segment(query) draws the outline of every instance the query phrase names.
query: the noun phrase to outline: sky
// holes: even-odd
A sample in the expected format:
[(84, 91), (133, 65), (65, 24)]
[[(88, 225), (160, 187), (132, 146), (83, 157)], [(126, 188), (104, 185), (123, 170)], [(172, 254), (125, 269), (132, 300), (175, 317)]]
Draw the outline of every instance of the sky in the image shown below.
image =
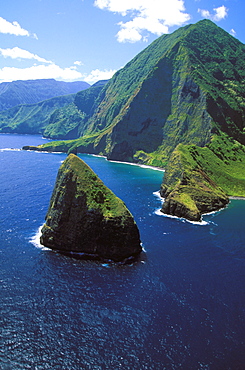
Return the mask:
[(210, 19), (222, 28), (245, 44), (245, 24), (244, 20), (245, 0), (21, 0), (13, 0), (9, 1), (1, 0), (0, 5), (0, 83), (18, 80), (49, 78), (66, 81), (86, 81), (91, 85), (99, 80), (111, 78), (116, 71), (121, 68), (154, 40), (163, 34), (171, 33), (178, 28), (205, 18)]

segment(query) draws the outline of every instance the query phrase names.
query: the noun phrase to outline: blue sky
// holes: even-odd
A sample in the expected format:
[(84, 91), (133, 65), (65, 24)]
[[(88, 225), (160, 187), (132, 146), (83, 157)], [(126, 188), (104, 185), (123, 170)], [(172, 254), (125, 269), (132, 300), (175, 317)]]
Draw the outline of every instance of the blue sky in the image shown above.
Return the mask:
[(66, 81), (83, 80), (91, 84), (100, 79), (105, 79), (109, 78), (155, 39), (165, 33), (170, 33), (181, 26), (198, 21), (207, 17), (245, 44), (245, 29), (244, 24), (245, 0), (26, 0), (22, 1), (16, 0), (6, 1), (2, 0), (0, 4), (0, 82), (44, 78), (53, 78)]

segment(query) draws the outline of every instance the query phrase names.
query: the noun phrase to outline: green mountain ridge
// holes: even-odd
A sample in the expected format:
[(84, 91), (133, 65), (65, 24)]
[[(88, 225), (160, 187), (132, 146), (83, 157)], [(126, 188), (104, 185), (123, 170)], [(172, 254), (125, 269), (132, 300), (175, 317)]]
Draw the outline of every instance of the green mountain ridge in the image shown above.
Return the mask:
[(58, 96), (74, 94), (81, 90), (86, 89), (91, 86), (89, 84), (83, 81), (67, 82), (61, 81), (57, 81), (54, 79), (39, 79), (37, 80), (16, 81), (10, 82), (4, 82), (0, 84), (0, 111), (8, 109), (18, 105), (34, 104)]
[(19, 105), (17, 106), (0, 112), (0, 132), (9, 133), (36, 134), (41, 134), (48, 138), (59, 139), (74, 139), (82, 135), (84, 128), (84, 124), (97, 96), (104, 85), (107, 81), (99, 81), (87, 89), (80, 91), (76, 94), (58, 96), (47, 100), (32, 104)]
[[(66, 151), (92, 153), (106, 155), (108, 159), (141, 163), (162, 167), (170, 168), (171, 156), (179, 144), (192, 147), (205, 148), (210, 145), (215, 137), (224, 138), (226, 134), (229, 139), (225, 144), (231, 149), (245, 144), (245, 132), (244, 128), (245, 116), (245, 45), (207, 19), (194, 24), (183, 27), (171, 34), (162, 36), (156, 40), (114, 75), (112, 79), (104, 86), (94, 100), (82, 121), (82, 128), (79, 133), (80, 137), (75, 140), (49, 143), (39, 147), (38, 150)], [(207, 165), (203, 171), (201, 161), (198, 171), (203, 177), (191, 182), (195, 189), (202, 187), (207, 190), (207, 199), (214, 190), (214, 186), (208, 187), (205, 176), (209, 178), (208, 183), (216, 182)], [(180, 194), (179, 188), (172, 193), (176, 184), (166, 182), (169, 188), (165, 193), (172, 196), (171, 203), (175, 202), (175, 196)], [(237, 163), (235, 150), (235, 159), (228, 155), (226, 162), (231, 167), (230, 176), (234, 176)], [(220, 153), (212, 151), (210, 166), (215, 162), (218, 155), (227, 155), (226, 146), (221, 145)], [(185, 171), (182, 160), (193, 173), (192, 162), (185, 161), (186, 157), (181, 154), (179, 158), (179, 166)], [(222, 204), (228, 201), (227, 195), (231, 195), (230, 189), (217, 195), (226, 199)], [(215, 184), (222, 187), (225, 180), (220, 177)], [(244, 160), (244, 156), (240, 155), (239, 162)], [(219, 200), (214, 207), (219, 208)], [(202, 155), (208, 155), (204, 149)], [(199, 214), (205, 213), (201, 208)]]
[(75, 94), (52, 98), (38, 103), (27, 105), (20, 105), (1, 112), (0, 113), (0, 133), (8, 133), (31, 134), (43, 134), (44, 129), (48, 125), (50, 121), (50, 117), (56, 110), (60, 108), (68, 105), (73, 104)]
[(245, 109), (244, 82), (245, 74), (245, 65), (244, 58), (245, 46), (210, 21), (205, 20), (182, 28), (169, 35), (164, 35), (156, 40), (119, 71), (112, 78), (103, 88), (93, 107), (91, 114), (87, 116), (86, 129), (83, 133), (83, 137), (74, 143), (80, 151), (86, 151), (89, 142), (89, 151), (106, 155), (112, 159), (131, 161), (139, 161), (144, 151), (150, 165), (152, 153), (159, 157), (159, 148), (165, 161), (179, 142), (186, 143), (192, 143), (202, 146), (209, 142), (214, 132), (223, 131), (244, 144), (244, 134), (243, 130)]

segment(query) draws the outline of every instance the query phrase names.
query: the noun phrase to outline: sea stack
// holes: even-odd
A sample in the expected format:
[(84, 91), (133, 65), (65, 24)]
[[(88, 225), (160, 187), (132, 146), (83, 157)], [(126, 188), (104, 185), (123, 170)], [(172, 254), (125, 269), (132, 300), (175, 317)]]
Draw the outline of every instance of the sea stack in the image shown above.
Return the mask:
[(107, 188), (104, 184), (86, 163), (74, 154), (70, 154), (62, 164), (58, 172), (57, 178), (46, 217), (46, 221), (41, 231), (42, 233), (40, 240), (44, 246), (67, 253), (71, 252), (80, 253), (88, 257), (104, 260), (122, 261), (130, 257), (136, 256), (142, 251), (140, 240), (139, 230), (131, 214), (122, 200), (117, 197), (111, 190)]

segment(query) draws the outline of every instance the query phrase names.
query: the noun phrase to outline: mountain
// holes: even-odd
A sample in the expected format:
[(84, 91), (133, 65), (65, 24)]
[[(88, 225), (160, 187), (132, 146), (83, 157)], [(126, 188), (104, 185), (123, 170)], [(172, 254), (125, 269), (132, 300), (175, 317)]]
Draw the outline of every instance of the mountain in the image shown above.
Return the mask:
[(93, 107), (106, 81), (99, 81), (87, 89), (79, 92), (75, 96), (72, 104), (56, 111), (50, 117), (49, 124), (45, 128), (43, 135), (46, 137), (56, 139), (70, 139), (79, 137), (83, 135), (86, 130), (86, 123), (88, 119), (93, 111)]
[[(244, 152), (245, 132), (245, 45), (207, 19), (194, 24), (178, 29), (174, 33), (162, 36), (156, 40), (113, 76), (95, 98), (91, 109), (87, 111), (80, 131), (81, 137), (73, 141), (49, 143), (39, 147), (38, 150), (76, 151), (106, 155), (108, 159), (148, 164), (161, 167), (167, 167), (162, 193), (166, 198), (171, 197), (172, 206), (163, 208), (166, 213), (175, 214), (177, 207), (185, 215), (185, 208), (190, 209), (190, 197), (197, 207), (198, 200), (193, 194), (198, 189), (206, 191), (205, 196), (210, 202), (216, 188), (226, 186), (225, 194), (217, 192), (218, 197), (214, 204), (217, 209), (227, 203), (227, 195), (245, 196), (244, 173), (238, 175), (236, 168), (241, 168), (239, 163), (245, 164)], [(217, 168), (216, 159), (221, 159), (222, 168), (233, 183), (238, 179), (241, 187), (231, 191), (224, 176), (217, 177), (211, 167)], [(174, 164), (177, 157), (181, 170), (171, 177), (171, 163)], [(205, 212), (205, 207), (198, 205), (195, 218), (200, 220), (201, 214)], [(206, 156), (210, 157), (210, 162), (199, 159)], [(181, 207), (176, 205), (181, 201)], [(83, 98), (81, 95), (81, 108)], [(203, 148), (202, 153), (198, 148)], [(198, 169), (198, 174), (193, 172)]]
[[(0, 133), (8, 133), (31, 134), (43, 134), (45, 127), (49, 125), (51, 115), (59, 109), (69, 105), (72, 105), (74, 100), (75, 95), (74, 94), (70, 95), (66, 95), (59, 97), (55, 97), (38, 103), (27, 105), (21, 105), (8, 109), (4, 111), (0, 112)], [(65, 130), (69, 130), (69, 126), (67, 126)]]
[(80, 136), (83, 131), (83, 123), (92, 108), (95, 99), (106, 82), (100, 80), (99, 82), (85, 90), (80, 91), (76, 94), (66, 95), (53, 98), (29, 105), (20, 105), (0, 112), (0, 133), (42, 134), (46, 137), (57, 139), (74, 139)]
[(244, 144), (245, 136), (243, 129), (245, 117), (245, 58), (245, 47), (242, 43), (207, 19), (194, 24), (181, 28), (169, 35), (164, 35), (159, 38), (139, 54), (122, 69), (118, 71), (102, 90), (93, 107), (93, 111), (87, 116), (86, 127), (83, 138), (73, 143), (82, 151), (91, 151), (104, 154), (113, 159), (131, 161), (143, 161), (154, 165), (162, 165), (168, 159), (170, 154), (178, 143), (191, 143), (201, 146), (206, 145), (211, 139), (213, 133), (225, 132), (230, 136)]
[(75, 139), (83, 134), (84, 126), (84, 122), (90, 114), (95, 100), (104, 85), (108, 81), (99, 81), (87, 89), (78, 92), (77, 94), (65, 95), (46, 100), (33, 104), (20, 105), (0, 112), (0, 133), (42, 134), (46, 137), (56, 139)]
[(4, 82), (0, 84), (0, 111), (8, 109), (18, 105), (25, 104), (32, 104), (58, 96), (65, 95), (73, 94), (79, 91), (86, 89), (91, 85), (83, 81), (70, 82), (58, 81), (51, 79), (39, 79), (37, 80), (18, 81), (8, 82)]

